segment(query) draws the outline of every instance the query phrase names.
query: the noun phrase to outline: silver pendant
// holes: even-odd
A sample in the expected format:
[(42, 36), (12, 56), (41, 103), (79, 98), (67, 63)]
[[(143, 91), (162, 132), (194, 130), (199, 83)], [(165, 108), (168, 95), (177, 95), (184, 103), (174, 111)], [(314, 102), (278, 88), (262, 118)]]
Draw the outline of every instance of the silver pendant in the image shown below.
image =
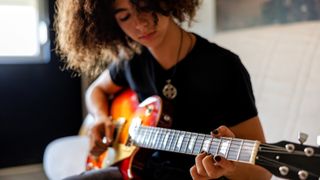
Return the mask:
[(171, 84), (171, 80), (169, 80), (171, 79), (167, 80), (167, 83), (163, 88), (162, 92), (165, 97), (171, 100), (174, 99), (177, 95), (177, 91), (176, 87)]

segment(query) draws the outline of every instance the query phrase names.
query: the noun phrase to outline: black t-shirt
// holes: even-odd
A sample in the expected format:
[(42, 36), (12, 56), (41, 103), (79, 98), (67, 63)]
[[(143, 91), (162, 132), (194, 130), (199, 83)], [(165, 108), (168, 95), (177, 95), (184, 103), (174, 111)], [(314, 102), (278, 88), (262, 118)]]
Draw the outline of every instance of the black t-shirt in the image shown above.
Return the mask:
[[(111, 78), (115, 84), (125, 87), (129, 87), (137, 93), (141, 101), (152, 95), (159, 95), (163, 100), (162, 90), (168, 79), (172, 79), (172, 83), (177, 89), (177, 94), (176, 98), (170, 101), (174, 108), (173, 120), (173, 124), (172, 128), (175, 129), (208, 134), (214, 129), (221, 125), (232, 126), (244, 121), (257, 115), (257, 111), (249, 75), (238, 56), (231, 52), (197, 35), (195, 45), (189, 54), (170, 69), (166, 70), (158, 63), (146, 48), (143, 49), (141, 54), (137, 54), (130, 60), (124, 60), (113, 64), (109, 67)], [(180, 155), (173, 153), (157, 152), (157, 156), (172, 164), (182, 167), (189, 175), (189, 169), (194, 163), (194, 158), (186, 155)]]

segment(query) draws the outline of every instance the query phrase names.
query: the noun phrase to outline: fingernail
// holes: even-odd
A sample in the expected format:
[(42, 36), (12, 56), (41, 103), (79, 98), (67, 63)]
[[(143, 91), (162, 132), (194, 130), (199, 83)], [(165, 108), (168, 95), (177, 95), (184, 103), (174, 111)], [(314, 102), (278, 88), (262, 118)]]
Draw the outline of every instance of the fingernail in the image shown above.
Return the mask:
[(216, 155), (215, 157), (214, 155), (214, 159), (216, 162), (220, 162), (221, 161), (221, 157), (219, 155)]
[(109, 143), (110, 143), (114, 140), (113, 139), (108, 137), (109, 138), (107, 138)]
[(204, 153), (207, 154), (207, 152), (203, 150), (199, 153), (204, 154)]
[(211, 130), (211, 134), (218, 135), (219, 133), (220, 132), (216, 129), (215, 128), (212, 132)]

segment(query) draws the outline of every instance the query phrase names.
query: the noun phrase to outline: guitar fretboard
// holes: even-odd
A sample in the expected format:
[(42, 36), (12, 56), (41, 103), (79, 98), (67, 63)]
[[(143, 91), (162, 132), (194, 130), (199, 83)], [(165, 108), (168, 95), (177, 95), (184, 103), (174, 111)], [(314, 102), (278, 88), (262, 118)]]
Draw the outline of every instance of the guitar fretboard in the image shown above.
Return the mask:
[(134, 135), (131, 136), (133, 143), (137, 146), (145, 148), (167, 151), (186, 154), (195, 155), (199, 154), (202, 150), (213, 155), (219, 155), (224, 157), (229, 160), (242, 162), (254, 164), (256, 156), (260, 142), (258, 141), (247, 140), (235, 138), (213, 138), (212, 136), (203, 134), (189, 132), (148, 126), (140, 126), (135, 128)]

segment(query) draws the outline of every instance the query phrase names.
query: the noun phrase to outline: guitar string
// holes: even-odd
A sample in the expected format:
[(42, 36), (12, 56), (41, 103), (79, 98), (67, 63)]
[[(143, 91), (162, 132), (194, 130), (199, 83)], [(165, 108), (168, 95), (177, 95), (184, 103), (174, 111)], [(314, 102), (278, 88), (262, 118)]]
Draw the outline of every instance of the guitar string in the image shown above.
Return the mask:
[[(168, 135), (168, 131), (170, 131), (171, 134), (170, 133), (168, 137), (169, 141), (170, 141), (175, 138), (176, 133), (180, 131), (168, 129), (162, 128), (155, 127), (157, 128), (151, 127), (151, 128), (158, 129), (165, 129), (166, 131), (160, 130), (156, 133), (161, 136), (164, 135)], [(189, 136), (183, 140), (187, 139), (188, 142), (190, 138), (197, 136), (201, 138), (203, 140), (207, 138), (212, 138), (208, 135), (195, 133), (188, 132), (187, 133), (186, 131), (184, 136)], [(259, 145), (264, 148), (262, 150), (266, 149), (271, 150), (275, 150), (279, 151), (284, 150), (282, 151), (286, 152), (286, 149), (282, 147), (279, 147), (274, 145), (264, 144)], [(248, 141), (244, 139), (230, 138), (223, 138), (223, 140), (228, 140), (232, 141), (232, 145), (240, 145), (235, 143), (237, 142)], [(149, 128), (149, 127), (144, 126), (142, 129), (142, 131), (150, 131), (143, 128)], [(219, 138), (215, 138), (213, 139), (219, 142), (220, 140)], [(252, 142), (249, 143), (253, 143), (254, 146), (255, 141), (248, 140)], [(199, 145), (198, 140), (196, 142), (197, 145)], [(203, 144), (204, 143), (200, 143), (201, 147)], [(252, 146), (247, 146), (250, 147), (254, 147)], [(181, 131), (179, 132), (183, 132), (185, 131)], [(171, 135), (172, 133), (174, 135)], [(184, 142), (186, 141), (182, 141)]]
[[(183, 135), (188, 137), (186, 138), (184, 137), (184, 142), (187, 139), (187, 141), (191, 138), (197, 136), (202, 136), (201, 138), (202, 140), (207, 138), (207, 140), (212, 138), (210, 135), (201, 134), (182, 131), (179, 132), (181, 132), (186, 133)], [(232, 141), (232, 145), (240, 145), (243, 142), (241, 141), (245, 141), (249, 143), (253, 143), (252, 146), (249, 145), (248, 147), (253, 147), (255, 142), (255, 141), (235, 138), (230, 138), (226, 137), (222, 139), (224, 140), (228, 140)], [(173, 136), (179, 131), (175, 130), (168, 130), (166, 131), (171, 131), (172, 134), (174, 134), (174, 135), (170, 135), (168, 138), (170, 138), (171, 141), (174, 137)], [(160, 130), (156, 133), (161, 136), (164, 135), (168, 135), (167, 132), (165, 132)], [(213, 138), (217, 143), (218, 142), (220, 141), (220, 138)], [(140, 128), (142, 131), (147, 132), (151, 130), (146, 130), (143, 128)], [(198, 139), (196, 143), (199, 145), (198, 141)], [(236, 144), (238, 141), (240, 144)], [(204, 143), (200, 143), (201, 145)], [(161, 128), (156, 128), (159, 129)]]
[[(210, 135), (199, 134), (195, 133), (190, 133), (186, 132), (185, 136), (182, 143), (188, 141), (193, 137), (198, 136), (203, 136), (199, 138), (203, 141), (205, 139), (209, 140), (210, 139), (212, 138)], [(230, 143), (232, 140), (232, 145), (241, 145), (242, 141), (246, 141), (248, 140), (244, 140), (235, 138), (224, 138), (221, 140), (226, 140), (226, 141), (230, 140)], [(170, 141), (174, 139), (176, 137), (174, 137), (177, 132), (177, 131), (168, 130), (166, 131), (171, 131), (172, 135), (169, 134), (168, 139), (168, 141)], [(158, 134), (159, 136), (168, 135), (168, 132), (159, 131)], [(255, 141), (253, 141), (249, 140), (249, 143), (254, 143), (250, 145), (246, 145), (242, 147), (250, 147), (250, 148), (254, 146)], [(201, 141), (200, 144), (198, 139), (195, 144), (195, 146), (203, 146), (204, 143), (202, 142)], [(213, 140), (216, 141), (211, 144), (221, 141), (220, 140), (219, 138), (213, 138)], [(145, 132), (142, 133), (144, 133), (148, 132), (150, 130), (146, 130), (142, 128), (140, 129)], [(165, 138), (161, 138), (162, 141)], [(238, 141), (239, 143), (239, 144), (237, 143)], [(179, 131), (182, 132), (184, 131)], [(145, 135), (147, 134), (143, 134)]]
[[(189, 133), (185, 132), (187, 133), (183, 136), (185, 136), (182, 143), (183, 143), (190, 140), (193, 136), (194, 137), (198, 135), (198, 136), (202, 136), (201, 139), (201, 141), (202, 141), (207, 138), (207, 140), (208, 140), (212, 138), (210, 135), (199, 134), (195, 133)], [(232, 145), (241, 145), (242, 141), (246, 141), (247, 140), (243, 140), (235, 138), (224, 138), (221, 140), (226, 140), (227, 142), (229, 139), (231, 143), (232, 140)], [(251, 141), (248, 143), (254, 143), (252, 144), (243, 146), (244, 148), (247, 147), (252, 148), (254, 145), (255, 141), (248, 140)], [(195, 143), (195, 146), (203, 146), (204, 143), (203, 142), (200, 142), (200, 144), (198, 139)], [(168, 135), (167, 132), (159, 131), (158, 134), (159, 136)], [(172, 141), (173, 140), (175, 135), (172, 135), (172, 137), (169, 133), (168, 140), (168, 141)], [(213, 144), (221, 141), (220, 140), (219, 138), (213, 138), (214, 142), (210, 143)], [(177, 133), (174, 131), (168, 130), (166, 131), (172, 131), (170, 132)], [(147, 130), (146, 131), (142, 128), (140, 129), (143, 131), (145, 131), (144, 134)], [(161, 138), (162, 141), (165, 138)], [(239, 144), (237, 143), (238, 141), (239, 143)], [(182, 130), (181, 132), (183, 132)]]
[[(192, 151), (188, 149), (188, 144), (193, 134), (193, 138), (196, 134), (196, 136), (202, 136), (202, 138), (204, 138), (212, 139), (210, 144), (207, 144), (208, 148), (208, 151), (210, 151), (213, 144), (216, 143), (220, 142), (220, 139), (214, 138), (208, 135), (193, 133), (186, 132), (182, 131), (179, 131), (186, 133), (183, 135), (188, 137), (184, 137), (182, 143), (181, 141), (181, 146), (184, 146), (185, 152), (185, 153), (189, 154), (193, 154), (198, 151), (194, 151), (194, 149), (203, 150), (201, 148), (204, 144), (200, 142), (199, 144), (197, 140)], [(143, 131), (145, 131), (141, 133), (147, 133), (145, 132), (149, 130), (147, 129), (159, 129), (158, 134), (160, 136), (167, 135), (168, 132), (169, 131), (176, 133), (176, 130), (166, 129), (164, 128), (144, 126), (140, 126), (139, 131), (139, 132)], [(230, 138), (231, 141), (232, 139), (232, 144), (230, 142), (230, 146), (234, 146), (236, 145), (240, 147), (242, 143), (242, 141), (250, 141), (250, 143), (254, 142), (255, 141), (248, 140), (244, 140), (233, 138), (233, 139)], [(251, 156), (252, 150), (253, 145), (246, 145), (242, 146), (241, 151), (243, 151), (250, 150), (250, 154), (246, 156), (242, 154), (242, 158), (246, 157), (248, 160)], [(176, 148), (175, 148), (171, 150), (171, 147), (167, 147), (161, 143), (160, 144), (156, 144), (153, 148), (160, 149), (167, 149), (171, 151), (177, 151)], [(230, 150), (230, 148), (228, 152), (230, 154), (234, 153), (238, 154), (239, 150), (239, 148), (232, 147), (234, 148)], [(145, 141), (142, 141), (142, 143), (137, 143), (141, 146), (148, 147), (153, 147), (151, 146), (145, 146)], [(166, 142), (171, 141), (173, 141), (174, 137), (170, 138), (170, 136), (169, 135)], [(165, 137), (160, 137), (159, 140), (164, 141)], [(216, 147), (212, 150), (216, 151), (218, 147)], [(235, 143), (239, 140), (240, 144)], [(162, 131), (164, 130), (167, 131), (167, 132)], [(223, 139), (225, 140), (229, 140), (229, 139)], [(201, 141), (203, 142), (204, 139)], [(181, 150), (178, 151), (181, 152)], [(177, 138), (176, 141), (178, 140)], [(235, 151), (232, 150), (234, 149)], [(248, 151), (247, 154), (249, 153)]]
[[(206, 138), (210, 139), (208, 135), (193, 133), (184, 132), (187, 133), (184, 135), (183, 140), (181, 143), (181, 146), (185, 146), (185, 153), (194, 154), (194, 149), (197, 149), (198, 151), (203, 150), (204, 143), (203, 143)], [(306, 154), (302, 151), (289, 152), (284, 148), (272, 145), (265, 144), (261, 144), (260, 147), (263, 147), (258, 151), (263, 152), (276, 153), (287, 154), (300, 155), (304, 155)], [(159, 139), (164, 141), (165, 137), (161, 137), (161, 136), (165, 135), (169, 132), (173, 133), (173, 134), (172, 137), (169, 133), (166, 143), (169, 142), (171, 144), (173, 143), (172, 142), (175, 138), (175, 134), (174, 133), (177, 133), (177, 130), (173, 130), (169, 129), (161, 128), (163, 131), (164, 129), (168, 132), (165, 132), (160, 130), (158, 131)], [(193, 136), (201, 137), (202, 141), (198, 144), (198, 140), (196, 140), (193, 148), (192, 151), (188, 149), (188, 142), (190, 141), (191, 137), (195, 137)], [(165, 145), (161, 143), (155, 145), (159, 148), (157, 149), (162, 149), (176, 152), (176, 148), (168, 147), (167, 148), (167, 144), (166, 144)], [(235, 139), (229, 139), (232, 141), (229, 146), (235, 146), (240, 147), (240, 144), (241, 144), (243, 140), (234, 138)], [(211, 143), (206, 145), (209, 153), (211, 148), (214, 143), (219, 143), (221, 139), (213, 138)], [(241, 151), (245, 150), (249, 150), (252, 151), (252, 149), (253, 145), (245, 145), (241, 147)], [(239, 148), (232, 147), (234, 148), (229, 149), (228, 153), (237, 153), (239, 152)], [(155, 127), (141, 126), (142, 131), (149, 128), (156, 129)], [(320, 154), (315, 154), (312, 156), (319, 157), (320, 157)], [(216, 149), (220, 147), (214, 147), (213, 151), (214, 150), (218, 150)], [(146, 145), (144, 141), (142, 145)], [(152, 147), (148, 145), (144, 147)], [(241, 142), (237, 144), (237, 141)], [(188, 136), (187, 139), (185, 136)], [(178, 141), (178, 138), (175, 140)], [(178, 152), (181, 152), (180, 149)], [(252, 155), (250, 154), (249, 158)], [(182, 132), (184, 131), (179, 131)]]
[[(287, 149), (273, 145), (265, 144), (261, 144), (260, 147), (260, 152), (275, 152), (283, 154), (288, 154), (301, 155), (305, 155), (304, 151), (300, 150), (296, 150), (293, 152), (288, 152)], [(319, 153), (315, 153), (314, 155), (313, 153), (313, 156), (318, 157), (320, 157), (320, 154)]]
[[(260, 165), (264, 165), (273, 167), (278, 168), (282, 166), (286, 166), (287, 167), (292, 171), (292, 170), (298, 172), (301, 168), (296, 167), (292, 165), (285, 163), (274, 160), (267, 157), (261, 156), (258, 157), (260, 158), (256, 161), (258, 161)], [(310, 172), (308, 170), (309, 175), (316, 176), (314, 177), (319, 177), (320, 175), (318, 174), (314, 174), (316, 173)], [(264, 159), (261, 159), (262, 158)]]

